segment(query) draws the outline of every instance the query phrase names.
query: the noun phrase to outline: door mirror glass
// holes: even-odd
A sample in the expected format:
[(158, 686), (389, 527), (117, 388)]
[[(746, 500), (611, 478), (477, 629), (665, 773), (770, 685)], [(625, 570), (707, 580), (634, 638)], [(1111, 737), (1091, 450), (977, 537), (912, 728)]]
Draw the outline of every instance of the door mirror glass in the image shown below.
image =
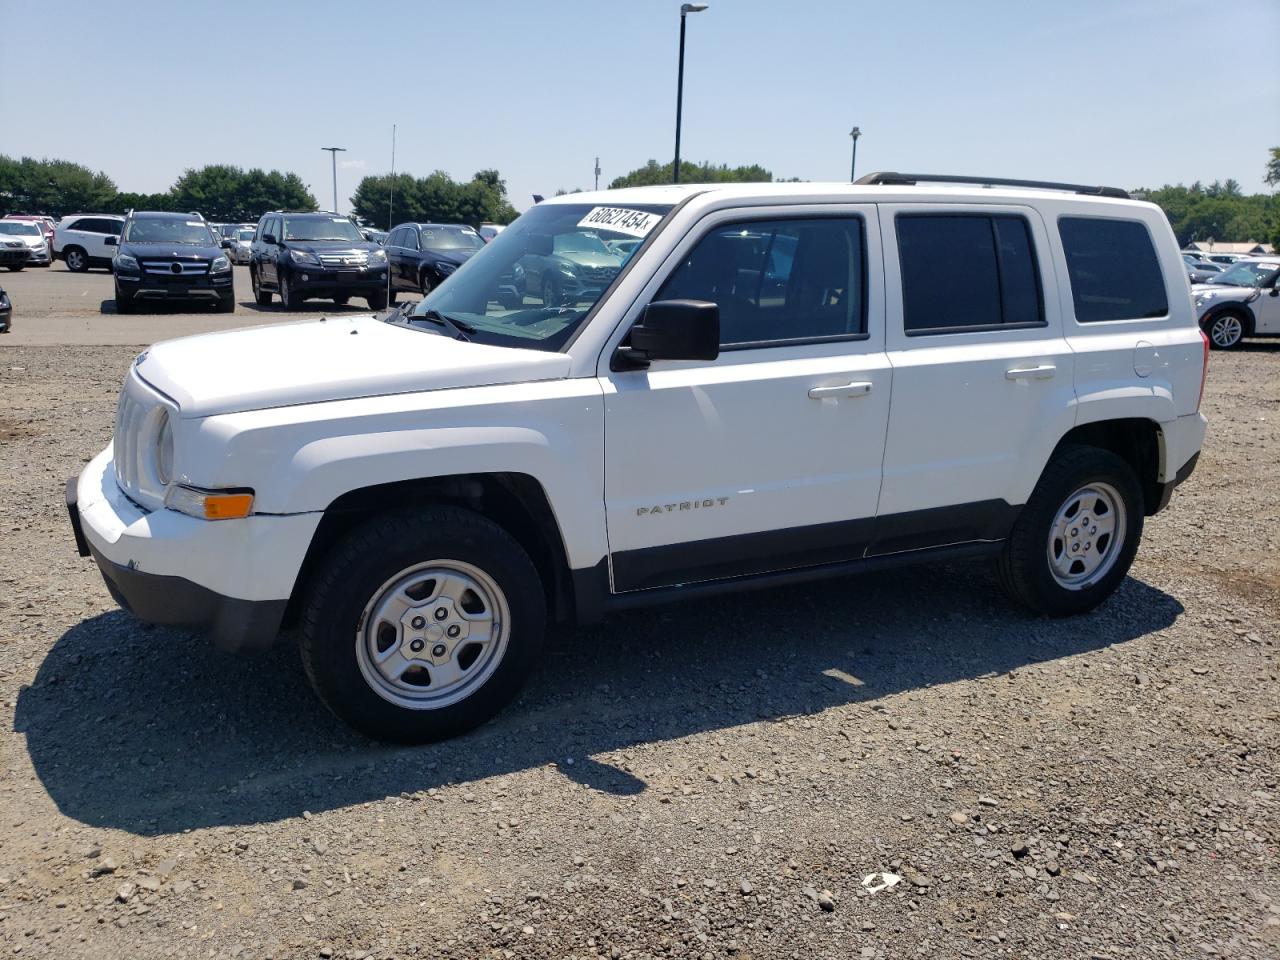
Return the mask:
[(633, 362), (657, 360), (716, 360), (720, 349), (720, 313), (718, 305), (712, 302), (693, 300), (668, 300), (649, 303), (630, 333), (630, 343), (625, 356)]

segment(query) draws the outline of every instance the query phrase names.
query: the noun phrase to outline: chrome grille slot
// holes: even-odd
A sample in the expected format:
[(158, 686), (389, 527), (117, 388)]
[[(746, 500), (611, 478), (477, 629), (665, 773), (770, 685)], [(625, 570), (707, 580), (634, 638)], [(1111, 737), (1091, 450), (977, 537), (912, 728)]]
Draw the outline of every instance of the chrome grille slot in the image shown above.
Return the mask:
[(141, 260), (140, 262), (143, 272), (154, 275), (181, 276), (200, 276), (209, 274), (209, 263), (205, 261), (157, 260)]
[(337, 266), (362, 267), (368, 265), (368, 253), (361, 251), (353, 251), (348, 253), (334, 254), (319, 254), (318, 259), (326, 266)]

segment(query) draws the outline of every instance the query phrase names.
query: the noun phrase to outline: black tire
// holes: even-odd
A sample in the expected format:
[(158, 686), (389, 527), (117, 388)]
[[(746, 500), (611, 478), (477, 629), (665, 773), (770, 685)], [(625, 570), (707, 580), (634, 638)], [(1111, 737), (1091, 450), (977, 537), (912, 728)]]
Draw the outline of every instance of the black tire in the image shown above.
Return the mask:
[(388, 305), (388, 297), (386, 291), (381, 291), (377, 293), (367, 295), (365, 298), (370, 309), (374, 311), (380, 311), (386, 309)]
[(1212, 314), (1203, 321), (1202, 326), (1212, 349), (1227, 350), (1237, 349), (1250, 332), (1248, 316), (1239, 310), (1225, 309)]
[(216, 307), (216, 312), (222, 314), (229, 314), (234, 313), (235, 307), (235, 302), (232, 296), (227, 298), (220, 298)]
[(81, 248), (77, 246), (69, 246), (64, 252), (63, 256), (68, 270), (75, 272), (86, 272), (89, 268), (89, 259), (85, 251)]
[(393, 285), (388, 293), (388, 304), (393, 305), (397, 304), (398, 292)]
[(138, 312), (136, 303), (130, 299), (123, 299), (117, 294), (115, 301), (115, 313), (122, 315), (135, 314)]
[(338, 296), (333, 298), (333, 304), (340, 306), (344, 306), (349, 303), (350, 297), (348, 296)]
[[(447, 505), (385, 513), (354, 529), (329, 552), (308, 588), (302, 615), (299, 645), (305, 671), (318, 696), (337, 717), (372, 738), (404, 743), (424, 743), (458, 735), (490, 719), (512, 699), (538, 660), (547, 621), (543, 586), (529, 556), (506, 531), (480, 514)], [(358, 649), (363, 640), (359, 632), (367, 607), (387, 583), (415, 565), (433, 560), (462, 562), (483, 571), (500, 589), (509, 611), (510, 627), (505, 650), (485, 681), (458, 702), (432, 709), (412, 709), (386, 700), (362, 674)]]
[[(1092, 610), (1112, 594), (1126, 576), (1139, 544), (1143, 528), (1144, 504), (1142, 489), (1130, 465), (1110, 451), (1083, 445), (1066, 445), (1057, 452), (1046, 467), (1005, 544), (997, 565), (1001, 585), (1013, 600), (1037, 612), (1054, 618), (1074, 615)], [(1073, 494), (1093, 484), (1104, 484), (1118, 495), (1124, 514), (1123, 523), (1117, 522), (1117, 530), (1123, 530), (1123, 538), (1118, 544), (1110, 539), (1103, 551), (1114, 550), (1103, 573), (1095, 580), (1076, 587), (1064, 586), (1054, 574), (1050, 559), (1051, 535), (1060, 512)]]
[(559, 307), (561, 304), (561, 295), (560, 286), (552, 277), (548, 276), (543, 278), (541, 289), (541, 294), (544, 307)]
[(262, 288), (260, 282), (258, 271), (251, 268), (251, 283), (256, 304), (259, 306), (269, 306), (272, 302), (272, 293)]
[(8, 270), (12, 272), (19, 272), (25, 269), (25, 264), (19, 264), (17, 265), (8, 265)]
[(419, 276), (419, 291), (424, 297), (432, 291), (433, 285), (425, 270), (422, 270)]
[(300, 308), (302, 304), (302, 300), (294, 293), (287, 272), (280, 272), (278, 276), (278, 290), (283, 308), (288, 311), (296, 310)]

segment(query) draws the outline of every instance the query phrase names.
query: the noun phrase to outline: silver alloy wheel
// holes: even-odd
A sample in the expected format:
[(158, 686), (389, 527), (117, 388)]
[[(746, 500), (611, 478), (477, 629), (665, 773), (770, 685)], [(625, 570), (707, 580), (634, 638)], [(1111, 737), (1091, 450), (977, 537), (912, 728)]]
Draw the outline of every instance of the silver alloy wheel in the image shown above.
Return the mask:
[(1051, 573), (1060, 586), (1073, 590), (1083, 589), (1101, 580), (1113, 567), (1122, 549), (1127, 528), (1125, 501), (1112, 485), (1101, 482), (1093, 482), (1077, 490), (1066, 499), (1057, 513), (1048, 537), (1047, 556)]
[(79, 250), (71, 250), (66, 255), (66, 262), (69, 269), (78, 272), (84, 269), (84, 256)]
[(1210, 337), (1214, 344), (1221, 348), (1229, 348), (1234, 346), (1243, 338), (1243, 325), (1238, 316), (1229, 313), (1218, 316), (1210, 326)]
[(461, 560), (439, 559), (418, 564), (395, 575), (376, 591), (362, 613), (356, 635), (356, 657), (362, 676), (376, 694), (393, 705), (414, 710), (433, 710), (451, 706), (475, 693), (493, 674), (505, 654), (510, 634), (510, 614), (505, 594), (486, 572)]

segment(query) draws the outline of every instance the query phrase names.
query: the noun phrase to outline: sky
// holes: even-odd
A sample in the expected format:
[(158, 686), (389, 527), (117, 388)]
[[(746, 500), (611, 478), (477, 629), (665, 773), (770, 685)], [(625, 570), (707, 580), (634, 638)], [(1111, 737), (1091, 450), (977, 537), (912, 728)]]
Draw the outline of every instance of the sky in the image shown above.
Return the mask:
[[(175, 3), (132, 0), (128, 3), (0, 1), (0, 154), (70, 159), (110, 175), (122, 191), (163, 192), (186, 169), (217, 162), (298, 172), (324, 208), (333, 203), (329, 146), (339, 146), (338, 208), (346, 213), (359, 178), (391, 169), (394, 123), (397, 170), (423, 177), (438, 168), (461, 180), (484, 168), (498, 168), (518, 210), (538, 194), (592, 187), (594, 159), (599, 155), (602, 185), (653, 158), (668, 163), (673, 153), (679, 0), (507, 0)], [(682, 159), (765, 166), (777, 177), (848, 180), (852, 125), (860, 127), (856, 170), (978, 174), (1136, 187), (1235, 178), (1247, 193), (1269, 191), (1261, 179), (1269, 148), (1280, 144), (1280, 0), (1067, 0), (965, 0), (714, 0), (707, 11), (688, 15)]]

